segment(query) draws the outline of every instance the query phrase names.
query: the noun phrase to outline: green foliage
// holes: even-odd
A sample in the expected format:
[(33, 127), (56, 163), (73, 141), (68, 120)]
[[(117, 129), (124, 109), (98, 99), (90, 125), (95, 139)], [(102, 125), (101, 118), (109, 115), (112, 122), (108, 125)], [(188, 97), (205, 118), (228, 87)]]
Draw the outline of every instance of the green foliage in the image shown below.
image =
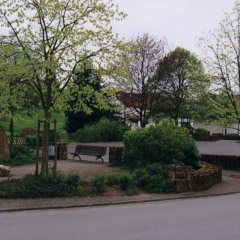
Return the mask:
[(173, 192), (173, 187), (171, 183), (166, 179), (164, 170), (160, 164), (155, 163), (147, 166), (144, 168), (136, 169), (133, 173), (136, 183), (138, 188), (142, 189), (150, 193), (160, 193), (164, 192), (166, 193)]
[(226, 134), (224, 137), (225, 140), (240, 140), (240, 136), (237, 134)]
[(89, 125), (85, 125), (84, 129), (79, 129), (74, 135), (75, 139), (81, 142), (88, 142), (113, 141), (117, 141), (122, 140), (122, 138), (124, 131), (124, 127), (120, 124), (118, 122), (107, 120), (109, 119), (103, 118), (100, 121), (95, 124)]
[(169, 164), (175, 161), (181, 162), (187, 165), (197, 166), (199, 157), (195, 141), (191, 137), (187, 130), (183, 128), (177, 126), (171, 122), (165, 121), (161, 121), (158, 125), (143, 129), (138, 129), (127, 132), (124, 136), (124, 142), (123, 163), (128, 167), (132, 168), (145, 166), (152, 163), (160, 163)]
[(100, 194), (106, 192), (107, 188), (107, 185), (106, 176), (102, 175), (99, 175), (95, 176), (95, 177), (92, 182), (93, 190), (95, 193)]
[(28, 175), (22, 179), (14, 179), (1, 182), (0, 189), (0, 198), (37, 198), (60, 197), (68, 197), (72, 196), (81, 195), (80, 177), (77, 175), (70, 175), (66, 176), (58, 174), (56, 178), (50, 176), (46, 179), (36, 176)]
[[(6, 32), (12, 33), (6, 38), (1, 35), (2, 45), (14, 45), (17, 53), (21, 54), (22, 58), (14, 58), (14, 63), (18, 68), (16, 74), (20, 82), (23, 81), (27, 85), (27, 89), (36, 93), (44, 111), (44, 119), (47, 123), (51, 118), (51, 113), (57, 106), (61, 107), (65, 107), (64, 96), (68, 94), (67, 89), (71, 84), (73, 75), (81, 64), (90, 59), (94, 59), (96, 64), (101, 65), (106, 65), (106, 62), (111, 60), (115, 54), (115, 49), (121, 45), (117, 35), (112, 31), (112, 22), (121, 20), (127, 15), (119, 10), (118, 6), (111, 1), (87, 0), (81, 0), (61, 1), (57, 0), (45, 1), (31, 1), (21, 0), (17, 1), (9, 0), (7, 1), (0, 1), (0, 7), (2, 10), (0, 16), (0, 26), (4, 28)], [(47, 178), (48, 172), (48, 168), (47, 161), (42, 161), (42, 176)], [(47, 139), (43, 146), (43, 153), (47, 153)], [(92, 91), (88, 91), (87, 97), (91, 97)], [(11, 68), (7, 68), (6, 72), (11, 72)], [(24, 70), (24, 78), (20, 70)], [(43, 154), (43, 158), (48, 158), (46, 154)], [(47, 134), (48, 130), (43, 133)]]
[(207, 79), (207, 77), (204, 72), (203, 64), (194, 54), (187, 50), (179, 47), (178, 47), (173, 51), (169, 52), (164, 58), (159, 61), (158, 68), (155, 77), (159, 82), (159, 86), (163, 86), (162, 93), (164, 97), (164, 105), (160, 104), (156, 106), (156, 115), (164, 115), (165, 117), (169, 117), (175, 120), (176, 124), (180, 117), (185, 117), (197, 115), (198, 109), (195, 105), (198, 105), (200, 101), (206, 93), (209, 86)]
[(99, 194), (103, 193), (107, 191), (107, 187), (115, 187), (119, 188), (123, 191), (126, 191), (128, 195), (133, 195), (137, 190), (136, 186), (135, 181), (132, 174), (128, 172), (123, 172), (125, 173), (118, 173), (120, 174), (114, 173), (110, 173), (99, 175), (96, 176), (93, 180), (92, 184), (94, 192)]
[[(27, 136), (26, 137), (26, 146), (33, 149), (34, 148), (36, 148), (37, 144), (37, 136), (35, 135), (29, 135)], [(54, 141), (54, 131), (50, 131), (49, 134), (49, 143), (53, 143)], [(39, 146), (42, 146), (43, 140), (43, 138), (42, 133), (39, 138)], [(56, 134), (56, 141), (59, 141), (60, 139), (60, 135), (58, 131)]]
[(132, 174), (128, 173), (127, 173), (120, 175), (120, 179), (119, 186), (120, 184), (120, 189), (124, 191), (128, 190), (128, 189), (133, 187), (135, 185), (134, 180)]
[(23, 147), (15, 147), (11, 150), (10, 154), (10, 158), (9, 165), (12, 166), (18, 166), (27, 164), (34, 163), (36, 158), (35, 154), (28, 149), (29, 148)]
[[(94, 67), (91, 61), (84, 63), (73, 76), (73, 82), (69, 88), (69, 92), (70, 99), (67, 100), (68, 109), (65, 113), (66, 119), (65, 129), (70, 133), (74, 133), (77, 130), (84, 127), (87, 124), (93, 124), (99, 121), (103, 117), (112, 119), (115, 112), (114, 109), (114, 104), (110, 100), (109, 91), (106, 91), (101, 83), (102, 83), (101, 75), (98, 70), (94, 69)], [(89, 96), (89, 92), (91, 92), (91, 96)]]
[(140, 189), (147, 192), (152, 193), (173, 192), (173, 187), (171, 183), (166, 179), (165, 172), (161, 165), (157, 163), (149, 165), (142, 168), (135, 169), (132, 173), (127, 171), (122, 173), (111, 173), (99, 175), (94, 178), (93, 183), (94, 191), (97, 193), (102, 193), (107, 191), (107, 187), (114, 187), (119, 188), (123, 191), (125, 191), (128, 195), (132, 195), (136, 193)]
[(209, 133), (206, 129), (198, 128), (199, 129), (195, 129), (193, 136), (194, 139), (198, 141), (207, 141), (209, 138)]
[(240, 38), (239, 26), (240, 16), (239, 12), (240, 8), (239, 0), (235, 0), (233, 9), (230, 12), (225, 14), (225, 18), (222, 20), (214, 31), (206, 31), (203, 36), (200, 37), (200, 44), (201, 54), (210, 77), (212, 86), (211, 91), (217, 93), (219, 96), (214, 96), (213, 101), (214, 108), (213, 111), (213, 115), (218, 117), (216, 118), (223, 123), (220, 125), (226, 126), (234, 122), (238, 122), (240, 118), (240, 100), (239, 96), (240, 88), (240, 77), (239, 72), (240, 68), (238, 63), (239, 61), (239, 51), (237, 50), (239, 46), (239, 42), (235, 40)]
[[(36, 147), (37, 145), (37, 137), (35, 136), (26, 136), (26, 141), (25, 139), (26, 145), (27, 147), (32, 149)], [(39, 141), (39, 146), (43, 145), (42, 144), (42, 138), (40, 138)]]
[(118, 186), (120, 183), (120, 177), (122, 177), (118, 174), (112, 173), (108, 174), (110, 173), (106, 174), (105, 173), (106, 183), (108, 186)]

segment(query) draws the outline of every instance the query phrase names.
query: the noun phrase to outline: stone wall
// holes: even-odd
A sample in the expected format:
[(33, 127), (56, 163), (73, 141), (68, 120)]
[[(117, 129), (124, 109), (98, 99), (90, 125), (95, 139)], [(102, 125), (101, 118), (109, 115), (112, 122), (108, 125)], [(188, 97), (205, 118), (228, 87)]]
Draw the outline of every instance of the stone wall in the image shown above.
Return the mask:
[[(211, 164), (201, 162), (200, 166), (202, 167), (198, 170), (193, 170), (192, 166), (169, 165), (165, 165), (164, 167), (167, 173), (168, 179), (172, 182), (177, 193), (183, 192), (194, 191), (201, 191), (206, 190), (215, 185), (222, 182), (222, 168)], [(123, 147), (109, 147), (109, 166), (119, 166), (121, 162), (122, 157)]]
[(179, 193), (183, 192), (194, 191), (201, 191), (206, 190), (215, 185), (222, 182), (222, 171), (221, 167), (220, 167), (205, 163), (201, 163), (201, 167), (198, 171), (191, 169), (193, 168), (188, 166), (168, 165), (164, 166), (165, 170), (166, 170), (168, 179), (172, 182), (174, 186), (175, 192)]
[(205, 162), (207, 162), (211, 164), (217, 165), (223, 167), (221, 168), (231, 169), (235, 170), (240, 168), (240, 156), (234, 156), (222, 155), (218, 155), (202, 154), (201, 156), (201, 160)]
[(120, 164), (122, 159), (123, 147), (109, 147), (109, 165), (112, 166), (119, 166)]

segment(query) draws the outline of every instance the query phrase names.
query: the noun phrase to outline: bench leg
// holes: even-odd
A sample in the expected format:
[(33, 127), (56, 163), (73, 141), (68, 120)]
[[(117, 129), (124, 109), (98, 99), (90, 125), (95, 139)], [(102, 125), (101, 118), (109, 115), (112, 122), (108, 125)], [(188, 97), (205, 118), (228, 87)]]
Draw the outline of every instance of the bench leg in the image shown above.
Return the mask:
[(72, 159), (73, 161), (74, 157), (78, 157), (81, 162), (81, 157), (78, 155), (73, 155)]
[(102, 163), (104, 163), (104, 161), (102, 157), (101, 156), (97, 156), (96, 158), (96, 162), (99, 158), (100, 159), (102, 160)]

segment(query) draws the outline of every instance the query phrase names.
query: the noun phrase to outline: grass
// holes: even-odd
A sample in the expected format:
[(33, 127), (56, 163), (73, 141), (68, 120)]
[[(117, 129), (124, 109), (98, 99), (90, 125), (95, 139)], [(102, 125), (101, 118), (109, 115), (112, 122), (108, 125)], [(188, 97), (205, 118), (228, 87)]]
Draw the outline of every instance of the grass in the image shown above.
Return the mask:
[[(17, 134), (21, 132), (21, 129), (26, 128), (37, 128), (37, 123), (38, 119), (43, 119), (43, 112), (40, 110), (37, 111), (33, 113), (34, 114), (29, 115), (24, 111), (20, 111), (15, 113), (14, 118), (14, 132)], [(57, 128), (61, 133), (65, 133), (64, 127), (65, 121), (65, 116), (63, 112), (59, 112), (55, 111), (56, 112), (53, 112), (52, 120), (57, 120)], [(3, 118), (3, 116), (0, 120), (0, 126), (2, 126), (4, 128), (6, 132), (9, 132), (9, 118)]]

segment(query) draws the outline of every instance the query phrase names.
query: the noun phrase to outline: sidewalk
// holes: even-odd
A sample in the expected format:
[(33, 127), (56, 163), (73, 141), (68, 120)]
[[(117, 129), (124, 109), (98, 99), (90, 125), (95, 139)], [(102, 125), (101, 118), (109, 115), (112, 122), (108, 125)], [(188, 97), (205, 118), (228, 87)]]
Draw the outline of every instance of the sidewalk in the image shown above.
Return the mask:
[(192, 192), (176, 194), (144, 194), (133, 196), (102, 197), (82, 197), (64, 198), (42, 199), (6, 199), (0, 199), (0, 212), (29, 210), (46, 209), (66, 208), (79, 207), (101, 206), (108, 205), (125, 204), (146, 202), (157, 201), (169, 200), (189, 198), (202, 197), (222, 195), (227, 194), (240, 193), (240, 179), (230, 177), (230, 175), (236, 175), (240, 176), (240, 172), (231, 171), (223, 170), (223, 182), (213, 187), (206, 191), (200, 192)]

